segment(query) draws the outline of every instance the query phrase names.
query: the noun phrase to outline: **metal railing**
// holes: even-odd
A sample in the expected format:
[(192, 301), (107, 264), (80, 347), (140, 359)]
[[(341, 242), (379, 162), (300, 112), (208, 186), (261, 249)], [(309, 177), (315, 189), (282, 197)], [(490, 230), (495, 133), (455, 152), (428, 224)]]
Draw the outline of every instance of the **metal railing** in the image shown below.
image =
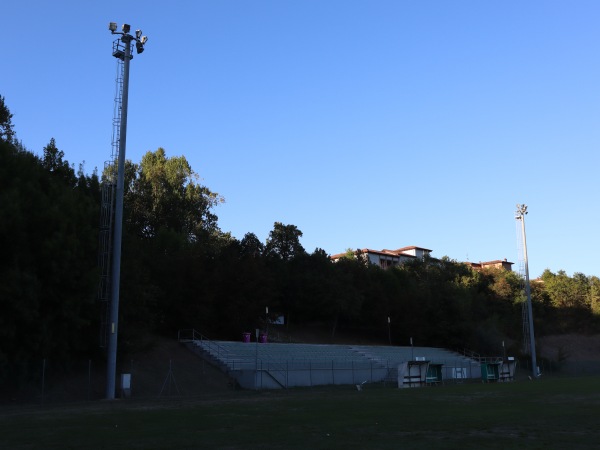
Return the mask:
[(208, 352), (212, 356), (228, 365), (228, 361), (233, 361), (237, 359), (235, 355), (225, 348), (216, 342), (209, 339), (194, 329), (178, 330), (178, 342), (191, 342)]

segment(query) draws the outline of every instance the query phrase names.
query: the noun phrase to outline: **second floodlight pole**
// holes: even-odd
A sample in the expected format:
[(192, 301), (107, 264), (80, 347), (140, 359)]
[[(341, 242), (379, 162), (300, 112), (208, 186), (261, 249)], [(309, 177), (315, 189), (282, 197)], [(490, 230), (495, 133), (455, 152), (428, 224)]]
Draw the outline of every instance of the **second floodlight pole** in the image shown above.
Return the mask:
[(127, 138), (127, 102), (129, 94), (129, 62), (131, 58), (131, 36), (124, 34), (121, 39), (125, 45), (125, 55), (123, 59), (123, 96), (121, 100), (121, 125), (119, 135), (119, 156), (117, 174), (117, 188), (115, 192), (115, 225), (113, 233), (113, 258), (112, 262), (110, 316), (109, 323), (110, 329), (108, 333), (108, 350), (107, 367), (106, 398), (110, 400), (115, 399), (115, 393), (117, 370), (117, 342), (119, 319), (119, 287), (121, 279), (121, 244), (123, 236), (123, 200), (125, 193), (125, 150)]
[(523, 254), (525, 270), (525, 287), (528, 315), (530, 342), (530, 349), (532, 365), (532, 371), (534, 378), (539, 376), (539, 372), (537, 368), (534, 328), (532, 306), (530, 283), (528, 264), (528, 258), (525, 227), (525, 216), (527, 213), (527, 206), (523, 204), (524, 205), (517, 205), (517, 219), (521, 220), (523, 248)]
[(106, 398), (110, 400), (115, 398), (116, 384), (116, 371), (119, 303), (122, 232), (124, 193), (124, 171), (126, 147), (128, 96), (129, 74), (129, 68), (131, 57), (131, 44), (132, 36), (124, 33), (121, 39), (125, 45), (123, 74), (123, 84), (119, 141), (118, 169), (115, 202), (115, 216), (113, 235), (113, 252), (111, 282), (111, 295), (107, 365), (107, 375)]
[[(118, 135), (119, 144), (117, 170), (117, 182), (115, 192), (114, 219), (112, 236), (111, 287), (107, 356), (107, 375), (106, 398), (110, 400), (115, 398), (117, 350), (119, 303), (121, 254), (123, 215), (125, 158), (126, 148), (127, 120), (129, 75), (130, 61), (133, 57), (131, 53), (131, 43), (135, 41), (138, 55), (144, 51), (144, 46), (148, 39), (139, 29), (135, 31), (135, 37), (129, 34), (130, 24), (122, 24), (122, 32), (118, 32), (116, 23), (110, 21), (109, 26), (110, 33), (121, 37), (113, 44), (113, 56), (123, 61), (122, 83), (119, 108), (120, 120)], [(116, 78), (118, 83), (120, 78)]]

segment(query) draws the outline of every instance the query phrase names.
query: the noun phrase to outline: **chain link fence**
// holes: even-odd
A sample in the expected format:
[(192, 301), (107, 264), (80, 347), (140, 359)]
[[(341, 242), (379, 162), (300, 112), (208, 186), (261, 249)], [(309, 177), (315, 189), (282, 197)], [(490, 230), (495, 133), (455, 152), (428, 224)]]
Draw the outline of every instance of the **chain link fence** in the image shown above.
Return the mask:
[[(34, 361), (20, 361), (14, 365), (4, 367), (2, 373), (5, 378), (0, 386), (0, 404), (45, 404), (94, 401), (106, 398), (106, 362), (89, 359), (71, 362), (67, 364), (56, 360), (43, 359)], [(199, 358), (190, 354), (191, 358), (168, 357), (163, 359), (131, 359), (120, 362), (117, 367), (117, 397), (122, 398), (147, 399), (166, 397), (194, 397), (233, 390), (234, 385), (227, 375)]]
[[(91, 359), (75, 361), (67, 364), (60, 361), (43, 359), (31, 361), (19, 361), (16, 365), (0, 367), (0, 374), (5, 378), (0, 387), (0, 405), (50, 404), (95, 401), (106, 398), (106, 362)], [(137, 399), (188, 398), (221, 395), (239, 388), (234, 379), (201, 358), (186, 350), (172, 355), (167, 354), (162, 358), (148, 358), (130, 359), (119, 362), (117, 370), (117, 397)], [(568, 361), (556, 362), (541, 359), (539, 366), (543, 378), (559, 376), (574, 377), (600, 375), (600, 361)], [(336, 380), (349, 377), (357, 383), (370, 380), (363, 374), (355, 374), (358, 370), (357, 366), (339, 367), (331, 365), (336, 370), (332, 377)], [(518, 362), (515, 381), (526, 380), (531, 372), (531, 361), (525, 358)], [(397, 387), (395, 380), (391, 376), (380, 386)], [(449, 384), (457, 380), (447, 379), (444, 383)], [(480, 381), (472, 378), (463, 381)], [(395, 375), (395, 371), (391, 370), (389, 375)]]
[[(600, 361), (573, 361), (567, 360), (557, 361), (542, 359), (538, 362), (538, 367), (542, 377), (547, 376), (567, 376), (574, 377), (600, 375)], [(520, 369), (531, 372), (531, 359), (520, 359)]]

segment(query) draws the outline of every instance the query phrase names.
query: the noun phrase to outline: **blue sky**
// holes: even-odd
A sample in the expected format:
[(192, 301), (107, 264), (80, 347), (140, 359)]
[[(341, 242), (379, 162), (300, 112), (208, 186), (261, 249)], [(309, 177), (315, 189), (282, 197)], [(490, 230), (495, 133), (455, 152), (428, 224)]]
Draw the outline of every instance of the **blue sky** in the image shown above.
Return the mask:
[(149, 36), (145, 52), (131, 61), (127, 157), (138, 163), (144, 152), (164, 147), (168, 156), (184, 155), (206, 186), (224, 196), (227, 202), (216, 209), (221, 229), (239, 238), (252, 231), (264, 242), (275, 221), (296, 225), (303, 233), (302, 243), (309, 253), (319, 246), (332, 255), (348, 248), (384, 249), (415, 245), (433, 249), (433, 256), (478, 262), (505, 258), (518, 263), (515, 212), (517, 202), (529, 205), (526, 219), (530, 275), (535, 278), (546, 268), (599, 276), (598, 208), (600, 123), (600, 3), (596, 1), (518, 1), (442, 0), (420, 1), (292, 0), (114, 1), (99, 2), (22, 0), (3, 4), (3, 67), (0, 73), (0, 91), (12, 113), (17, 134), (27, 148), (39, 154), (53, 136), (71, 164), (84, 162), (87, 174), (110, 158), (115, 68), (108, 22), (129, 23)]

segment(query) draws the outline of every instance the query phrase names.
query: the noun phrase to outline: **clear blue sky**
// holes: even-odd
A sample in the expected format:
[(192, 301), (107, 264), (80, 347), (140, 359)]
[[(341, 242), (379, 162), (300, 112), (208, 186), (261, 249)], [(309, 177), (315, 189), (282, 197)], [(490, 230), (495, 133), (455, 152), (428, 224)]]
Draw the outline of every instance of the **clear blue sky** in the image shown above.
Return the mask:
[(184, 155), (207, 187), (225, 196), (226, 203), (216, 209), (221, 229), (239, 238), (252, 231), (264, 242), (275, 221), (296, 225), (303, 233), (302, 244), (311, 253), (317, 246), (332, 254), (351, 248), (383, 249), (415, 245), (433, 249), (432, 256), (475, 262), (506, 258), (518, 262), (515, 204), (528, 204), (527, 229), (530, 275), (538, 276), (546, 268), (599, 276), (600, 109), (600, 2), (596, 1), (348, 0), (204, 0), (99, 2), (22, 0), (3, 3), (1, 93), (12, 112), (17, 134), (27, 148), (39, 154), (52, 136), (71, 164), (84, 162), (87, 174), (109, 159), (116, 61), (112, 56), (108, 22), (129, 23), (149, 36), (145, 52), (132, 60), (126, 157), (138, 163), (145, 151), (164, 147), (168, 156)]

